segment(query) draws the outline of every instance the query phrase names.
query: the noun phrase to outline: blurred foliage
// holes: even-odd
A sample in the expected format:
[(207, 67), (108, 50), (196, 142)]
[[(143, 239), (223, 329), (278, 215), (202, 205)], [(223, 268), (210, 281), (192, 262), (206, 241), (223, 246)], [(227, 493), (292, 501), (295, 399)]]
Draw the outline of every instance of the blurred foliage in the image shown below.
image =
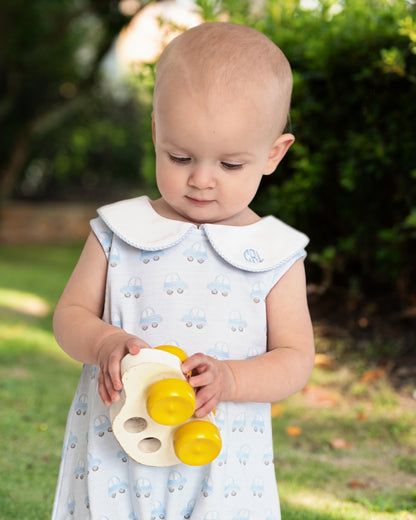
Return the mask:
[[(262, 214), (274, 214), (310, 235), (309, 263), (310, 277), (322, 285), (338, 284), (357, 299), (378, 290), (393, 291), (404, 305), (416, 305), (416, 149), (415, 144), (416, 96), (416, 41), (415, 2), (408, 0), (318, 0), (311, 2), (296, 0), (267, 0), (263, 3), (233, 0), (197, 0), (205, 20), (228, 20), (254, 26), (278, 44), (289, 58), (294, 72), (294, 90), (289, 130), (295, 134), (296, 142), (274, 175), (265, 178), (253, 207)], [(43, 170), (44, 184), (38, 182), (38, 194), (49, 195), (61, 186), (91, 187), (95, 197), (99, 185), (106, 190), (115, 182), (122, 181), (137, 186), (141, 183), (154, 188), (154, 157), (150, 120), (154, 64), (149, 64), (130, 78), (126, 89), (135, 91), (134, 97), (119, 98), (97, 85), (99, 53), (90, 51), (105, 35), (113, 37), (123, 22), (114, 2), (83, 0), (58, 2), (38, 0), (22, 7), (21, 0), (7, 0), (0, 6), (0, 21), (4, 10), (13, 21), (6, 36), (0, 29), (1, 71), (7, 63), (13, 63), (6, 89), (4, 79), (0, 83), (0, 92), (14, 93), (15, 110), (8, 113), (3, 93), (0, 105), (0, 123), (12, 132), (0, 144), (0, 164), (15, 137), (16, 126), (28, 128), (36, 120), (37, 129), (17, 192), (21, 195)], [(40, 112), (45, 99), (48, 125), (41, 125), (34, 115)], [(62, 11), (73, 18), (73, 23), (57, 23), (56, 18)], [(54, 103), (67, 109), (50, 113)], [(41, 6), (48, 14), (40, 21)], [(67, 40), (57, 38), (67, 31)], [(53, 44), (54, 53), (47, 52)]]
[[(0, 125), (1, 129), (0, 152), (0, 195), (3, 200), (11, 195), (23, 172), (33, 158), (37, 160), (32, 171), (45, 173), (44, 153), (35, 147), (43, 140), (49, 150), (58, 133), (63, 135), (56, 140), (61, 142), (67, 131), (66, 124), (72, 125), (75, 133), (80, 130), (76, 115), (83, 119), (86, 112), (97, 119), (104, 115), (101, 107), (94, 112), (90, 101), (96, 97), (101, 79), (101, 64), (123, 26), (129, 21), (130, 17), (123, 15), (116, 0), (39, 0), (30, 2), (19, 0), (1, 0), (0, 5)], [(81, 155), (72, 162), (82, 163), (82, 152), (79, 146), (72, 150)], [(60, 176), (63, 169), (53, 170), (53, 175)], [(93, 128), (87, 122), (84, 131), (89, 132)], [(114, 114), (116, 105), (108, 111)]]
[(40, 133), (32, 140), (32, 156), (16, 189), (16, 195), (27, 199), (78, 200), (90, 200), (96, 203), (123, 196), (134, 187), (139, 190), (142, 183), (139, 171), (143, 157), (150, 155), (144, 153), (140, 124), (143, 112), (138, 103), (129, 98), (116, 99), (111, 93), (102, 88), (96, 87), (88, 101), (81, 110), (75, 110), (65, 116), (65, 124), (55, 131), (53, 137), (48, 133)]
[[(257, 205), (304, 229), (311, 238), (312, 259), (324, 270), (329, 270), (345, 284), (349, 284), (363, 293), (376, 286), (394, 288), (406, 303), (415, 303), (416, 257), (414, 215), (416, 204), (416, 150), (415, 146), (416, 90), (413, 80), (416, 72), (416, 57), (414, 51), (414, 4), (400, 0), (375, 0), (369, 1), (347, 0), (343, 2), (321, 1), (319, 9), (304, 11), (294, 0), (283, 4), (270, 0), (266, 16), (255, 24), (284, 50), (295, 72), (295, 79), (291, 118), (292, 129), (297, 141), (276, 175), (266, 180)], [(386, 56), (392, 49), (400, 71), (387, 67)]]

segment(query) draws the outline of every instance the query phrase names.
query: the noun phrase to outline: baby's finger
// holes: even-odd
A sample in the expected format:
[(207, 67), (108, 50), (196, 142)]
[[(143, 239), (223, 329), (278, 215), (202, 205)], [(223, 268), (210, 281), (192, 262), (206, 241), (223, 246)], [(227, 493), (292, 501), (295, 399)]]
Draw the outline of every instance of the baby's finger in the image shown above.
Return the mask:
[(211, 384), (214, 383), (215, 379), (213, 371), (209, 370), (207, 370), (207, 371), (190, 377), (188, 381), (190, 385), (194, 388), (203, 387)]
[(111, 402), (118, 401), (120, 397), (120, 395), (119, 391), (115, 388), (114, 387), (111, 379), (109, 376), (105, 378), (106, 390), (108, 394), (111, 401), (110, 403), (111, 405)]
[(194, 370), (201, 367), (201, 366), (205, 364), (207, 360), (207, 356), (201, 353), (196, 353), (198, 354), (194, 354), (185, 360), (182, 365), (182, 370), (185, 375)]
[(100, 396), (101, 399), (106, 406), (110, 405), (112, 401), (110, 396), (108, 392), (104, 381), (104, 377), (102, 372), (100, 372), (98, 378), (98, 392)]
[(198, 417), (203, 417), (209, 414), (215, 408), (218, 403), (216, 396), (213, 396), (206, 400), (203, 399), (201, 404), (198, 404), (198, 396), (197, 399), (197, 406), (195, 412), (195, 416)]
[[(106, 405), (111, 404), (112, 401), (117, 401), (119, 398), (119, 393), (118, 389), (114, 387), (112, 377), (109, 372), (110, 368), (106, 369), (101, 369), (99, 376), (99, 384), (102, 380), (102, 385), (105, 389), (105, 392), (102, 394), (107, 398)], [(122, 388), (122, 384), (120, 388)]]
[[(110, 360), (108, 371), (109, 379), (111, 387), (109, 389), (113, 389), (117, 392), (123, 388), (123, 385), (121, 379), (121, 370), (120, 361), (116, 360)], [(109, 387), (108, 382), (106, 387)]]

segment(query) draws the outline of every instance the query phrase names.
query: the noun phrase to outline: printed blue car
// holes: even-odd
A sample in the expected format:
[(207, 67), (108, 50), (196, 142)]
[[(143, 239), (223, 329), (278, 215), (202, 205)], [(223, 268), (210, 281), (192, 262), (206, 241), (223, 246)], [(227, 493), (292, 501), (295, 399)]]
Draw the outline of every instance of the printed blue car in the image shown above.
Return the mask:
[(233, 422), (232, 426), (232, 430), (233, 432), (238, 431), (243, 432), (245, 428), (246, 424), (246, 415), (243, 411), (242, 413), (236, 416)]
[(140, 479), (137, 479), (133, 490), (138, 498), (143, 497), (147, 498), (151, 496), (152, 490), (151, 482), (146, 478), (142, 477), (138, 478)]
[(264, 452), (262, 460), (265, 465), (269, 465), (273, 463), (273, 449), (271, 448), (267, 448)]
[(190, 500), (184, 509), (180, 513), (182, 517), (186, 520), (187, 520), (192, 517), (191, 516), (195, 507), (196, 501), (197, 500)]
[(142, 251), (141, 254), (141, 261), (145, 264), (147, 264), (152, 260), (156, 262), (160, 260), (160, 259), (164, 254), (164, 252), (160, 250), (156, 250), (158, 251)]
[(144, 309), (141, 315), (140, 320), (140, 326), (142, 330), (146, 330), (150, 327), (155, 328), (159, 326), (157, 325), (163, 321), (162, 317), (158, 314), (156, 314), (155, 310), (150, 307), (146, 307), (148, 308)]
[(152, 493), (152, 484), (151, 484), (149, 479), (142, 477), (141, 477), (136, 480), (136, 484), (134, 486), (133, 490), (136, 494), (137, 499), (138, 498), (142, 497), (149, 498)]
[(114, 476), (109, 479), (108, 484), (108, 496), (114, 499), (117, 495), (117, 493), (123, 494), (127, 491), (128, 487), (128, 484), (124, 482), (121, 482), (120, 478), (116, 476)]
[(202, 243), (196, 242), (190, 248), (183, 252), (183, 254), (187, 259), (189, 262), (193, 262), (195, 260), (199, 263), (204, 263), (207, 259), (207, 251), (205, 247)]
[(257, 432), (263, 433), (265, 428), (264, 418), (259, 414), (256, 414), (251, 424), (254, 431)]
[(67, 443), (68, 448), (75, 448), (78, 442), (78, 439), (72, 432), (71, 430), (68, 440), (68, 445)]
[(153, 505), (153, 507), (151, 513), (151, 520), (155, 520), (159, 519), (161, 520), (165, 519), (166, 515), (166, 512), (161, 502), (160, 501), (156, 501)]
[(98, 471), (99, 468), (102, 463), (103, 462), (99, 459), (92, 456), (91, 453), (88, 453), (88, 474), (90, 470), (91, 471), (95, 472)]
[(212, 494), (213, 490), (213, 486), (212, 479), (209, 475), (206, 475), (203, 480), (202, 482), (201, 491), (203, 495), (203, 496), (207, 497)]
[(88, 407), (88, 396), (85, 392), (79, 396), (75, 411), (77, 415), (86, 415)]
[(116, 267), (120, 262), (120, 255), (119, 251), (116, 247), (112, 247), (109, 258), (109, 263), (110, 267)]
[(229, 326), (233, 332), (238, 331), (242, 332), (247, 328), (247, 324), (245, 320), (242, 317), (240, 312), (238, 311), (232, 311), (229, 316), (228, 322)]
[(234, 516), (232, 520), (249, 520), (251, 515), (250, 514), (249, 510), (245, 509), (238, 511), (237, 515)]
[(267, 292), (265, 284), (262, 282), (257, 282), (252, 285), (251, 296), (252, 300), (256, 303), (258, 303), (265, 300), (266, 296), (267, 296)]
[(238, 459), (241, 464), (245, 465), (248, 463), (250, 456), (250, 447), (246, 444), (240, 447), (236, 454), (236, 455)]
[(224, 497), (226, 498), (229, 496), (236, 496), (240, 489), (239, 485), (236, 482), (232, 477), (231, 477), (226, 480), (224, 490)]
[(182, 490), (186, 482), (186, 479), (177, 471), (173, 471), (169, 473), (168, 480), (168, 489), (170, 493), (174, 492), (176, 490)]
[(164, 284), (164, 290), (168, 295), (172, 295), (175, 291), (179, 294), (183, 294), (183, 292), (189, 287), (185, 282), (181, 280), (180, 276), (176, 273), (170, 273), (165, 277)]
[(197, 307), (193, 307), (189, 312), (182, 317), (182, 321), (185, 322), (187, 327), (192, 327), (194, 324), (198, 329), (202, 329), (207, 323), (205, 313), (203, 309)]
[(223, 449), (215, 460), (215, 461), (220, 467), (226, 464), (227, 463), (228, 455), (228, 451), (227, 447), (223, 447)]
[(251, 490), (254, 496), (256, 496), (260, 497), (263, 495), (264, 491), (264, 485), (263, 481), (261, 477), (255, 476), (252, 482), (251, 489)]
[(228, 277), (224, 275), (217, 275), (212, 282), (207, 285), (207, 287), (213, 295), (220, 294), (225, 297), (229, 295), (231, 291), (231, 286), (230, 281)]
[(228, 360), (229, 358), (229, 348), (227, 344), (223, 342), (219, 341), (207, 352), (208, 355), (215, 358), (219, 360)]
[(106, 432), (112, 432), (111, 423), (109, 419), (106, 415), (100, 415), (95, 417), (93, 425), (95, 434), (100, 437), (103, 437)]
[(74, 473), (75, 478), (78, 479), (83, 480), (86, 475), (86, 467), (85, 460), (83, 459), (79, 459), (76, 467)]
[(126, 286), (123, 286), (120, 290), (120, 291), (126, 298), (130, 298), (133, 295), (136, 299), (140, 297), (140, 296), (143, 292), (142, 282), (140, 278), (138, 277), (131, 277), (128, 282)]

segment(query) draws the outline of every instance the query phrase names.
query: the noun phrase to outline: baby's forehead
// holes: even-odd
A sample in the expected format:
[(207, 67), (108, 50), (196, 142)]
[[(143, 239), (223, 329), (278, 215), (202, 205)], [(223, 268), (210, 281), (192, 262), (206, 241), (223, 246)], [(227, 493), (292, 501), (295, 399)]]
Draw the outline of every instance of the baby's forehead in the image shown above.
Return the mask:
[(263, 79), (266, 75), (272, 77), (281, 74), (290, 74), (290, 66), (280, 49), (261, 33), (249, 27), (223, 23), (204, 24), (188, 31), (178, 37), (166, 48), (159, 61), (157, 71), (159, 75), (173, 69), (178, 73), (178, 69), (184, 73), (233, 79), (250, 74), (260, 74)]
[(282, 121), (286, 119), (289, 108), (292, 85), (292, 77), (290, 65), (283, 53), (271, 40), (258, 31), (249, 27), (225, 23), (207, 23), (189, 30), (172, 41), (161, 55), (157, 68), (154, 96), (154, 105), (156, 109), (161, 94), (171, 97), (173, 85), (180, 86), (197, 97), (211, 98), (219, 96), (225, 99), (240, 96), (247, 99), (251, 98), (255, 105), (259, 102), (258, 98), (269, 101), (269, 107), (273, 113), (279, 112)]

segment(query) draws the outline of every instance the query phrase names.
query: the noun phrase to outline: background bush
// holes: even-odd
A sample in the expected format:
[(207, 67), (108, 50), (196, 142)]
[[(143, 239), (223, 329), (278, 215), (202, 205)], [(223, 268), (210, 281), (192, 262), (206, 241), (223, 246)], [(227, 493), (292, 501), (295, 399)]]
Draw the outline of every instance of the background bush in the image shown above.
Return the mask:
[[(322, 2), (320, 10), (305, 12), (296, 7), (282, 9), (279, 2), (269, 2), (267, 16), (255, 25), (285, 50), (293, 67), (295, 78), (291, 124), (297, 141), (277, 173), (265, 182), (258, 205), (300, 227), (310, 235), (312, 256), (325, 270), (333, 272), (342, 283), (355, 291), (365, 292), (376, 287), (393, 289), (405, 300), (414, 299), (416, 247), (416, 149), (415, 145), (416, 115), (416, 57), (411, 41), (416, 35), (416, 25), (407, 33), (402, 29), (414, 14), (414, 5), (406, 2), (364, 1), (350, 0), (341, 3), (342, 9), (338, 11)], [(389, 67), (388, 54), (395, 56)]]

